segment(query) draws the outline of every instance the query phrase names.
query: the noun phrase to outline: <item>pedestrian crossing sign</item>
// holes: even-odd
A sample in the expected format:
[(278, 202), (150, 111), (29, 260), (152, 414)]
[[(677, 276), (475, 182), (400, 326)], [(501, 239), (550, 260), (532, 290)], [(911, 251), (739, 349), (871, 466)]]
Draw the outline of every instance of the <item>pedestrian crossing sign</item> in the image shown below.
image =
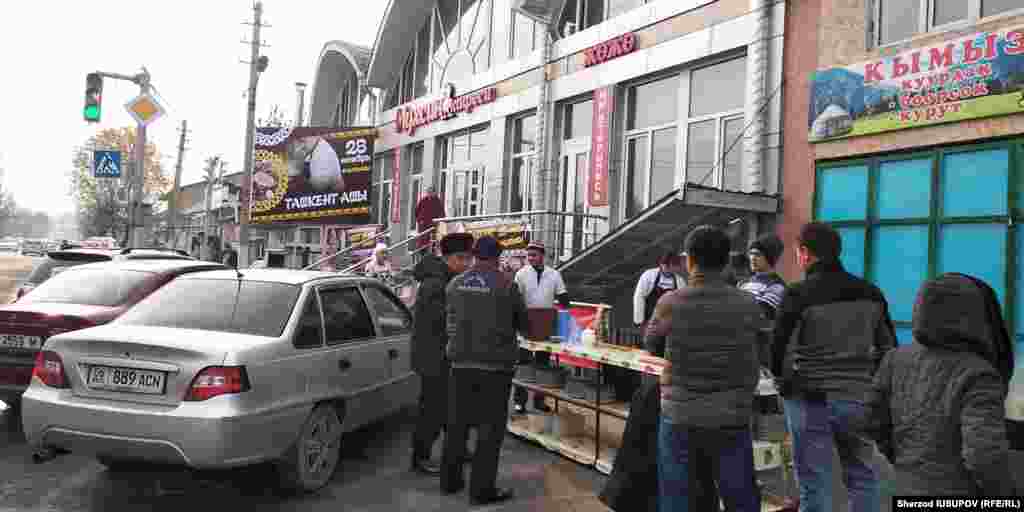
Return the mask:
[(97, 178), (121, 178), (121, 151), (95, 150), (93, 161), (93, 176)]

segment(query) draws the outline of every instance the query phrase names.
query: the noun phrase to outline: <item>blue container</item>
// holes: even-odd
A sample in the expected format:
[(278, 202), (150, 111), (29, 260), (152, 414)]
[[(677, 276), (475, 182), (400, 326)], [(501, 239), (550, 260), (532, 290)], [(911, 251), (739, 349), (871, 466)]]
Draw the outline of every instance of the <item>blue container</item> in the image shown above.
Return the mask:
[(579, 345), (582, 341), (582, 330), (572, 315), (568, 311), (562, 310), (558, 310), (555, 335), (561, 338), (568, 345)]

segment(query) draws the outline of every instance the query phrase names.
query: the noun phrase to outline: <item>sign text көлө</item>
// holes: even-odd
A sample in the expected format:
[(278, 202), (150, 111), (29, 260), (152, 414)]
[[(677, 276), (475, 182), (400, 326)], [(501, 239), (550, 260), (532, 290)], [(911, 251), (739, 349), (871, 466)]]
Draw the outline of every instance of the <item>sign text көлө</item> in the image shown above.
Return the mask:
[(631, 32), (584, 50), (584, 67), (588, 67), (606, 62), (612, 59), (631, 53), (637, 49), (637, 38), (635, 34)]
[(472, 112), (476, 107), (494, 102), (497, 98), (497, 90), (494, 86), (474, 93), (457, 97), (435, 100), (420, 106), (400, 108), (396, 114), (396, 129), (399, 133), (406, 132), (411, 136), (418, 128), (439, 120), (448, 119), (459, 113)]

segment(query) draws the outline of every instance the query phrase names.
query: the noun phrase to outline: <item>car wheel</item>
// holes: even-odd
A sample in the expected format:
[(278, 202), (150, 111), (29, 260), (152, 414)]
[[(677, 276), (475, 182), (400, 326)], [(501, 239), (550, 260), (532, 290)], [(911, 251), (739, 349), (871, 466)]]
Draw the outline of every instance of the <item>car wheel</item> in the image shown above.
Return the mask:
[(296, 441), (277, 462), (277, 466), (282, 487), (287, 490), (306, 493), (316, 491), (327, 484), (336, 470), (340, 457), (340, 448), (342, 433), (342, 426), (335, 407), (323, 404), (315, 408), (305, 422)]

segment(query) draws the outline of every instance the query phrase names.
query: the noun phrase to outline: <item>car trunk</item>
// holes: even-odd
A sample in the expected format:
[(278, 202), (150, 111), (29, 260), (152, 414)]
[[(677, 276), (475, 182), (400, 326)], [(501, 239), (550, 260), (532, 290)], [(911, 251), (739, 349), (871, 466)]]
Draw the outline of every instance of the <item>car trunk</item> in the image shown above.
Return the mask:
[(56, 338), (46, 348), (54, 350), (60, 355), (74, 395), (89, 398), (168, 405), (177, 405), (184, 399), (194, 378), (204, 368), (221, 365), (234, 342), (251, 343), (253, 337), (196, 330), (132, 326), (116, 324)]
[(57, 334), (76, 330), (108, 322), (118, 314), (119, 308), (99, 306), (86, 306), (70, 304), (36, 303), (16, 303), (0, 308), (0, 384), (25, 386), (29, 384), (36, 354), (48, 338)]

